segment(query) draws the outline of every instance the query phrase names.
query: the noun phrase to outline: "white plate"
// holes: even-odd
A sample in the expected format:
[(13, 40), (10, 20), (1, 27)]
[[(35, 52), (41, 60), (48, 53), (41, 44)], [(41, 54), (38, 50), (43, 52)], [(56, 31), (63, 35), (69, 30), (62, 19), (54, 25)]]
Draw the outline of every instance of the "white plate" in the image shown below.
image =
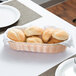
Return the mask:
[(76, 71), (75, 73), (76, 68), (75, 70), (76, 64), (74, 62), (74, 58), (70, 58), (72, 59), (69, 59), (59, 65), (56, 71), (55, 76), (76, 76)]
[(18, 11), (19, 10), (14, 7), (7, 5), (0, 5), (0, 28), (2, 28), (13, 24), (19, 20), (20, 16), (20, 12)]

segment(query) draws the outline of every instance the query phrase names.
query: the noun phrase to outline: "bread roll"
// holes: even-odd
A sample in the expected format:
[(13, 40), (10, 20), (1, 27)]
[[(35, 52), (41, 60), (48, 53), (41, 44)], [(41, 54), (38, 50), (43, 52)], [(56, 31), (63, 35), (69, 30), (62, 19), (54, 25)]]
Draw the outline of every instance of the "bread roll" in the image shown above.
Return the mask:
[(57, 29), (53, 32), (52, 37), (58, 40), (67, 40), (69, 37), (68, 33), (66, 31), (59, 29)]
[(43, 41), (38, 37), (34, 37), (36, 36), (32, 37), (28, 37), (26, 41), (26, 42), (31, 43), (43, 43)]
[(8, 38), (10, 38), (12, 40), (19, 42), (23, 42), (27, 39), (26, 38), (23, 32), (19, 29), (10, 29), (7, 34)]
[(54, 28), (49, 28), (45, 29), (45, 30), (42, 35), (42, 38), (44, 42), (48, 42), (49, 40), (52, 36), (52, 34), (54, 30)]
[(33, 27), (29, 27), (24, 30), (25, 35), (28, 36), (41, 35), (42, 35), (43, 31), (43, 29), (37, 26), (31, 26)]
[(63, 42), (63, 40), (58, 40), (54, 38), (51, 38), (48, 43), (49, 44), (53, 44)]

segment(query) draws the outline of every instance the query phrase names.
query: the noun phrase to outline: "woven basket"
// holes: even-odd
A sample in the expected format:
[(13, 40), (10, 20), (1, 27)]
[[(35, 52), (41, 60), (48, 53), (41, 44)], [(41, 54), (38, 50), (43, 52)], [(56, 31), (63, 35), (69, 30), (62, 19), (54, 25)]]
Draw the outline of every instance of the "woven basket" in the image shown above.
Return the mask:
[(63, 52), (66, 48), (66, 46), (59, 44), (54, 45), (52, 44), (38, 44), (30, 43), (32, 44), (23, 42), (17, 42), (9, 41), (9, 44), (12, 49), (19, 51), (24, 51), (37, 52), (50, 53), (56, 53)]

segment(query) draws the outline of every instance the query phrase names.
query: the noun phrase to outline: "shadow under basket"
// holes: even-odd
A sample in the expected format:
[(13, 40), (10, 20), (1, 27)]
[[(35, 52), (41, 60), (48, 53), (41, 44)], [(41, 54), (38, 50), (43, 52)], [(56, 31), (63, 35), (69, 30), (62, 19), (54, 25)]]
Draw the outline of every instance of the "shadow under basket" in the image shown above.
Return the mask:
[(19, 51), (27, 51), (34, 52), (47, 53), (57, 53), (62, 52), (66, 50), (66, 46), (65, 45), (57, 44), (38, 44), (32, 43), (20, 42), (8, 41), (9, 44), (12, 49)]

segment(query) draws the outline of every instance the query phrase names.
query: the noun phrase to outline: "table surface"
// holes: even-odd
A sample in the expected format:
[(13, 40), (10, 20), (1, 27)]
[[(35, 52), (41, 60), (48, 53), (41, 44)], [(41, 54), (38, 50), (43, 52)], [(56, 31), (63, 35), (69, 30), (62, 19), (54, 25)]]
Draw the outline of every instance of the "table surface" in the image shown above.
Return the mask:
[(52, 7), (47, 8), (47, 10), (48, 10), (61, 18), (74, 25), (75, 27), (76, 25), (76, 0), (65, 0), (65, 1)]
[[(54, 74), (55, 74), (55, 71), (58, 65), (51, 69), (46, 72), (45, 73), (39, 76), (55, 76)], [(45, 11), (45, 13), (43, 14), (43, 13), (41, 13), (41, 12), (35, 9), (34, 5), (33, 6), (29, 5), (29, 3), (26, 4), (26, 5), (29, 5), (30, 7), (34, 7), (33, 10), (35, 10), (37, 13), (39, 13), (41, 16), (47, 16), (47, 14), (49, 14), (49, 12), (45, 11), (43, 8), (42, 11)], [(50, 9), (51, 10), (51, 8), (53, 8), (53, 7), (48, 8), (48, 10)], [(55, 16), (51, 13), (52, 16)], [(22, 3), (25, 2), (23, 1)], [(48, 13), (46, 14), (46, 13)], [(39, 6), (38, 7), (39, 7)], [(55, 6), (54, 7), (55, 7)]]

